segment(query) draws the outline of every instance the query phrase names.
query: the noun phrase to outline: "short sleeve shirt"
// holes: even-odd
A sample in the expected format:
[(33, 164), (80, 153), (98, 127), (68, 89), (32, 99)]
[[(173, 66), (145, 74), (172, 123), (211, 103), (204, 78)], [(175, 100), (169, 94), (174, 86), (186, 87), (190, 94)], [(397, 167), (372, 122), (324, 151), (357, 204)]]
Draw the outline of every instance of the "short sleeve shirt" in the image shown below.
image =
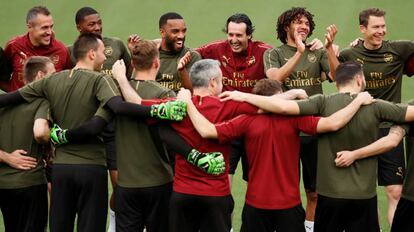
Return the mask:
[[(309, 96), (320, 93), (322, 93), (322, 84), (323, 80), (321, 77), (322, 72), (329, 74), (329, 64), (327, 59), (326, 50), (321, 50), (311, 51), (307, 47), (299, 62), (289, 76), (283, 83), (284, 90), (297, 89), (302, 89), (306, 91)], [(296, 48), (285, 44), (277, 48), (271, 49), (266, 51), (263, 58), (264, 60), (264, 64), (265, 72), (272, 68), (280, 68), (284, 65), (293, 57), (297, 50)]]
[(343, 50), (340, 54), (339, 59), (341, 62), (348, 61), (356, 61), (362, 65), (366, 82), (366, 89), (373, 97), (397, 103), (401, 103), (401, 89), (404, 64), (408, 59), (410, 55), (414, 53), (414, 42), (410, 41), (383, 41), (381, 48), (374, 50), (367, 50), (361, 41), (356, 47)]
[(191, 66), (197, 61), (201, 59), (199, 54), (193, 50), (185, 47), (178, 53), (174, 52), (169, 52), (160, 50), (160, 68), (157, 75), (156, 80), (158, 82), (163, 86), (176, 92), (181, 88), (182, 84), (181, 78), (177, 70), (177, 66), (180, 59), (189, 51), (191, 52), (191, 61), (186, 66), (187, 71), (190, 71)]
[[(95, 115), (100, 107), (102, 114), (98, 115), (108, 121), (110, 120), (111, 112), (104, 106), (112, 97), (121, 95), (112, 78), (104, 74), (88, 70), (80, 69), (73, 69), (59, 72), (54, 74), (39, 81), (34, 82), (20, 89), (20, 93), (26, 101), (31, 102), (40, 97), (45, 98), (49, 101), (53, 120), (62, 128), (74, 128), (80, 125)], [(89, 142), (81, 144), (64, 144), (56, 148), (56, 156), (53, 163), (72, 164), (93, 164), (106, 165), (103, 143), (101, 138), (95, 137)]]
[[(342, 168), (336, 167), (334, 162), (337, 152), (345, 150), (354, 150), (365, 146), (373, 142), (378, 139), (378, 126), (383, 121), (390, 121), (398, 123), (403, 123), (405, 119), (406, 107), (383, 101), (378, 99), (375, 103), (361, 107), (348, 124), (338, 131), (331, 133), (322, 134), (318, 136), (317, 184), (316, 189), (319, 194), (334, 198), (357, 199), (367, 199), (376, 196), (377, 164), (377, 157), (372, 157), (356, 161), (349, 168)], [(348, 93), (338, 93), (325, 96), (319, 94), (313, 96), (306, 100), (298, 101), (301, 115), (315, 114), (326, 117), (345, 107), (353, 100), (355, 96)]]

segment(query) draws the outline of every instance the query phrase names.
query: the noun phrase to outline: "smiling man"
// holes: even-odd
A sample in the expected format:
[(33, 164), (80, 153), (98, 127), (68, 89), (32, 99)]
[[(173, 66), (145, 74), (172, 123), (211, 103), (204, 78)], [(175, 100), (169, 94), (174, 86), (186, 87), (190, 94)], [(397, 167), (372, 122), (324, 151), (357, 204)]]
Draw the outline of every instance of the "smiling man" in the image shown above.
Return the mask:
[[(404, 65), (414, 51), (414, 41), (388, 41), (384, 40), (386, 33), (385, 11), (377, 8), (370, 8), (360, 12), (359, 17), (359, 28), (363, 38), (355, 47), (348, 48), (340, 52), (339, 61), (335, 55), (331, 45), (334, 40), (337, 30), (336, 26), (332, 25), (327, 28), (327, 41), (326, 45), (332, 77), (335, 77), (335, 70), (339, 62), (351, 61), (355, 61), (363, 65), (363, 71), (366, 78), (366, 89), (373, 97), (397, 103), (401, 103), (401, 96), (402, 78), (404, 69)], [(403, 181), (405, 173), (404, 150), (403, 144), (401, 142), (396, 148), (378, 157), (378, 185), (385, 186), (388, 202), (388, 223), (391, 224), (396, 207), (401, 194)], [(380, 131), (381, 136), (387, 135), (390, 127), (390, 124), (380, 124)]]
[[(322, 83), (326, 78), (325, 74), (329, 74), (329, 64), (325, 50), (311, 50), (309, 45), (306, 45), (306, 39), (311, 36), (315, 28), (315, 24), (313, 19), (314, 15), (302, 7), (294, 7), (279, 15), (276, 25), (277, 38), (284, 44), (276, 48), (267, 50), (264, 55), (264, 69), (268, 78), (281, 82), (284, 90), (295, 89), (297, 88), (305, 90), (308, 95), (322, 94)], [(307, 198), (306, 215), (305, 227), (307, 231), (312, 231), (317, 198), (316, 189), (317, 137), (307, 135), (302, 133), (300, 137), (300, 156), (302, 164), (302, 175)]]
[(7, 69), (10, 72), (0, 81), (0, 87), (7, 91), (12, 91), (16, 90), (24, 85), (23, 78), (23, 65), (28, 58), (32, 56), (47, 56), (53, 61), (56, 71), (60, 71), (71, 67), (72, 66), (67, 48), (59, 41), (54, 38), (54, 33), (53, 28), (54, 24), (52, 16), (48, 9), (43, 6), (35, 6), (28, 11), (26, 19), (27, 33), (13, 38), (6, 45), (4, 53), (6, 61)]
[[(187, 83), (191, 85), (187, 75), (187, 70), (189, 70), (194, 62), (200, 60), (200, 55), (196, 52), (184, 46), (187, 28), (184, 20), (182, 16), (174, 12), (170, 12), (161, 16), (159, 20), (159, 28), (161, 37), (160, 52), (160, 68), (156, 78), (156, 81), (162, 85), (177, 92), (182, 87), (188, 88)], [(185, 66), (178, 69), (177, 65), (184, 56), (188, 56), (188, 61)]]

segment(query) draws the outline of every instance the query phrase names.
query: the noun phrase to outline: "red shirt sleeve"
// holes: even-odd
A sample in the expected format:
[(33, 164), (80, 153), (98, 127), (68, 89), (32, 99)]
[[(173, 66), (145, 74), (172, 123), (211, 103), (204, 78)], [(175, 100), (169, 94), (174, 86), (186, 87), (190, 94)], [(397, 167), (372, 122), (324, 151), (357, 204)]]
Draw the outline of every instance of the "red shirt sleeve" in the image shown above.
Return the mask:
[(310, 135), (316, 135), (317, 133), (317, 126), (320, 119), (320, 117), (312, 116), (299, 116), (301, 117), (297, 117), (298, 121), (298, 129), (303, 132)]
[(244, 135), (248, 127), (253, 118), (253, 116), (247, 115), (241, 115), (228, 121), (223, 122), (215, 125), (220, 143), (227, 143), (231, 141)]

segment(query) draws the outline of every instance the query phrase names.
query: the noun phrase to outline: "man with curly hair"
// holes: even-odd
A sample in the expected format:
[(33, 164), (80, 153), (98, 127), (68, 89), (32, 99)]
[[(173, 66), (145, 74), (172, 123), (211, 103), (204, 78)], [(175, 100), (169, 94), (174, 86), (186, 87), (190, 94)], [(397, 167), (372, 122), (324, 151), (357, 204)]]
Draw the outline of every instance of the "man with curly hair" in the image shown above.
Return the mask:
[[(325, 50), (310, 50), (311, 46), (305, 44), (306, 39), (312, 35), (315, 25), (312, 14), (304, 8), (300, 7), (293, 7), (280, 15), (277, 21), (276, 26), (277, 37), (283, 44), (276, 48), (267, 50), (264, 55), (264, 69), (268, 78), (279, 81), (284, 84), (282, 86), (285, 90), (299, 88), (305, 90), (309, 96), (322, 93), (322, 83), (326, 78), (325, 74), (329, 74), (329, 66)], [(301, 143), (300, 155), (302, 160), (303, 180), (307, 198), (306, 217), (305, 226), (307, 231), (313, 231), (313, 224), (317, 198), (315, 189), (316, 181), (316, 168), (317, 140), (316, 136), (310, 136), (302, 133), (300, 137)]]

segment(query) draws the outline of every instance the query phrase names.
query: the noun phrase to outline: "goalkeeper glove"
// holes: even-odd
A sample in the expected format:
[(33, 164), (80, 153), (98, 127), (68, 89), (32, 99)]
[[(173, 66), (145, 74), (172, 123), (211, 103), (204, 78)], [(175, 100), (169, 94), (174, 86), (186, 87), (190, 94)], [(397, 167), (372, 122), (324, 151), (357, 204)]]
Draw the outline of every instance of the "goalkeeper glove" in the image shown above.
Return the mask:
[(66, 138), (66, 135), (67, 129), (63, 129), (61, 128), (56, 124), (54, 124), (51, 130), (50, 135), (50, 139), (53, 145), (59, 145), (64, 144), (68, 142)]
[(193, 149), (189, 154), (187, 158), (187, 161), (192, 164), (200, 168), (206, 172), (206, 173), (214, 175), (219, 175), (225, 172), (225, 162), (222, 153), (218, 152), (203, 153)]
[(181, 121), (186, 115), (186, 110), (187, 104), (182, 101), (177, 100), (173, 101), (170, 101), (156, 105), (152, 105), (151, 108), (150, 115), (155, 118), (162, 119), (177, 121)]

